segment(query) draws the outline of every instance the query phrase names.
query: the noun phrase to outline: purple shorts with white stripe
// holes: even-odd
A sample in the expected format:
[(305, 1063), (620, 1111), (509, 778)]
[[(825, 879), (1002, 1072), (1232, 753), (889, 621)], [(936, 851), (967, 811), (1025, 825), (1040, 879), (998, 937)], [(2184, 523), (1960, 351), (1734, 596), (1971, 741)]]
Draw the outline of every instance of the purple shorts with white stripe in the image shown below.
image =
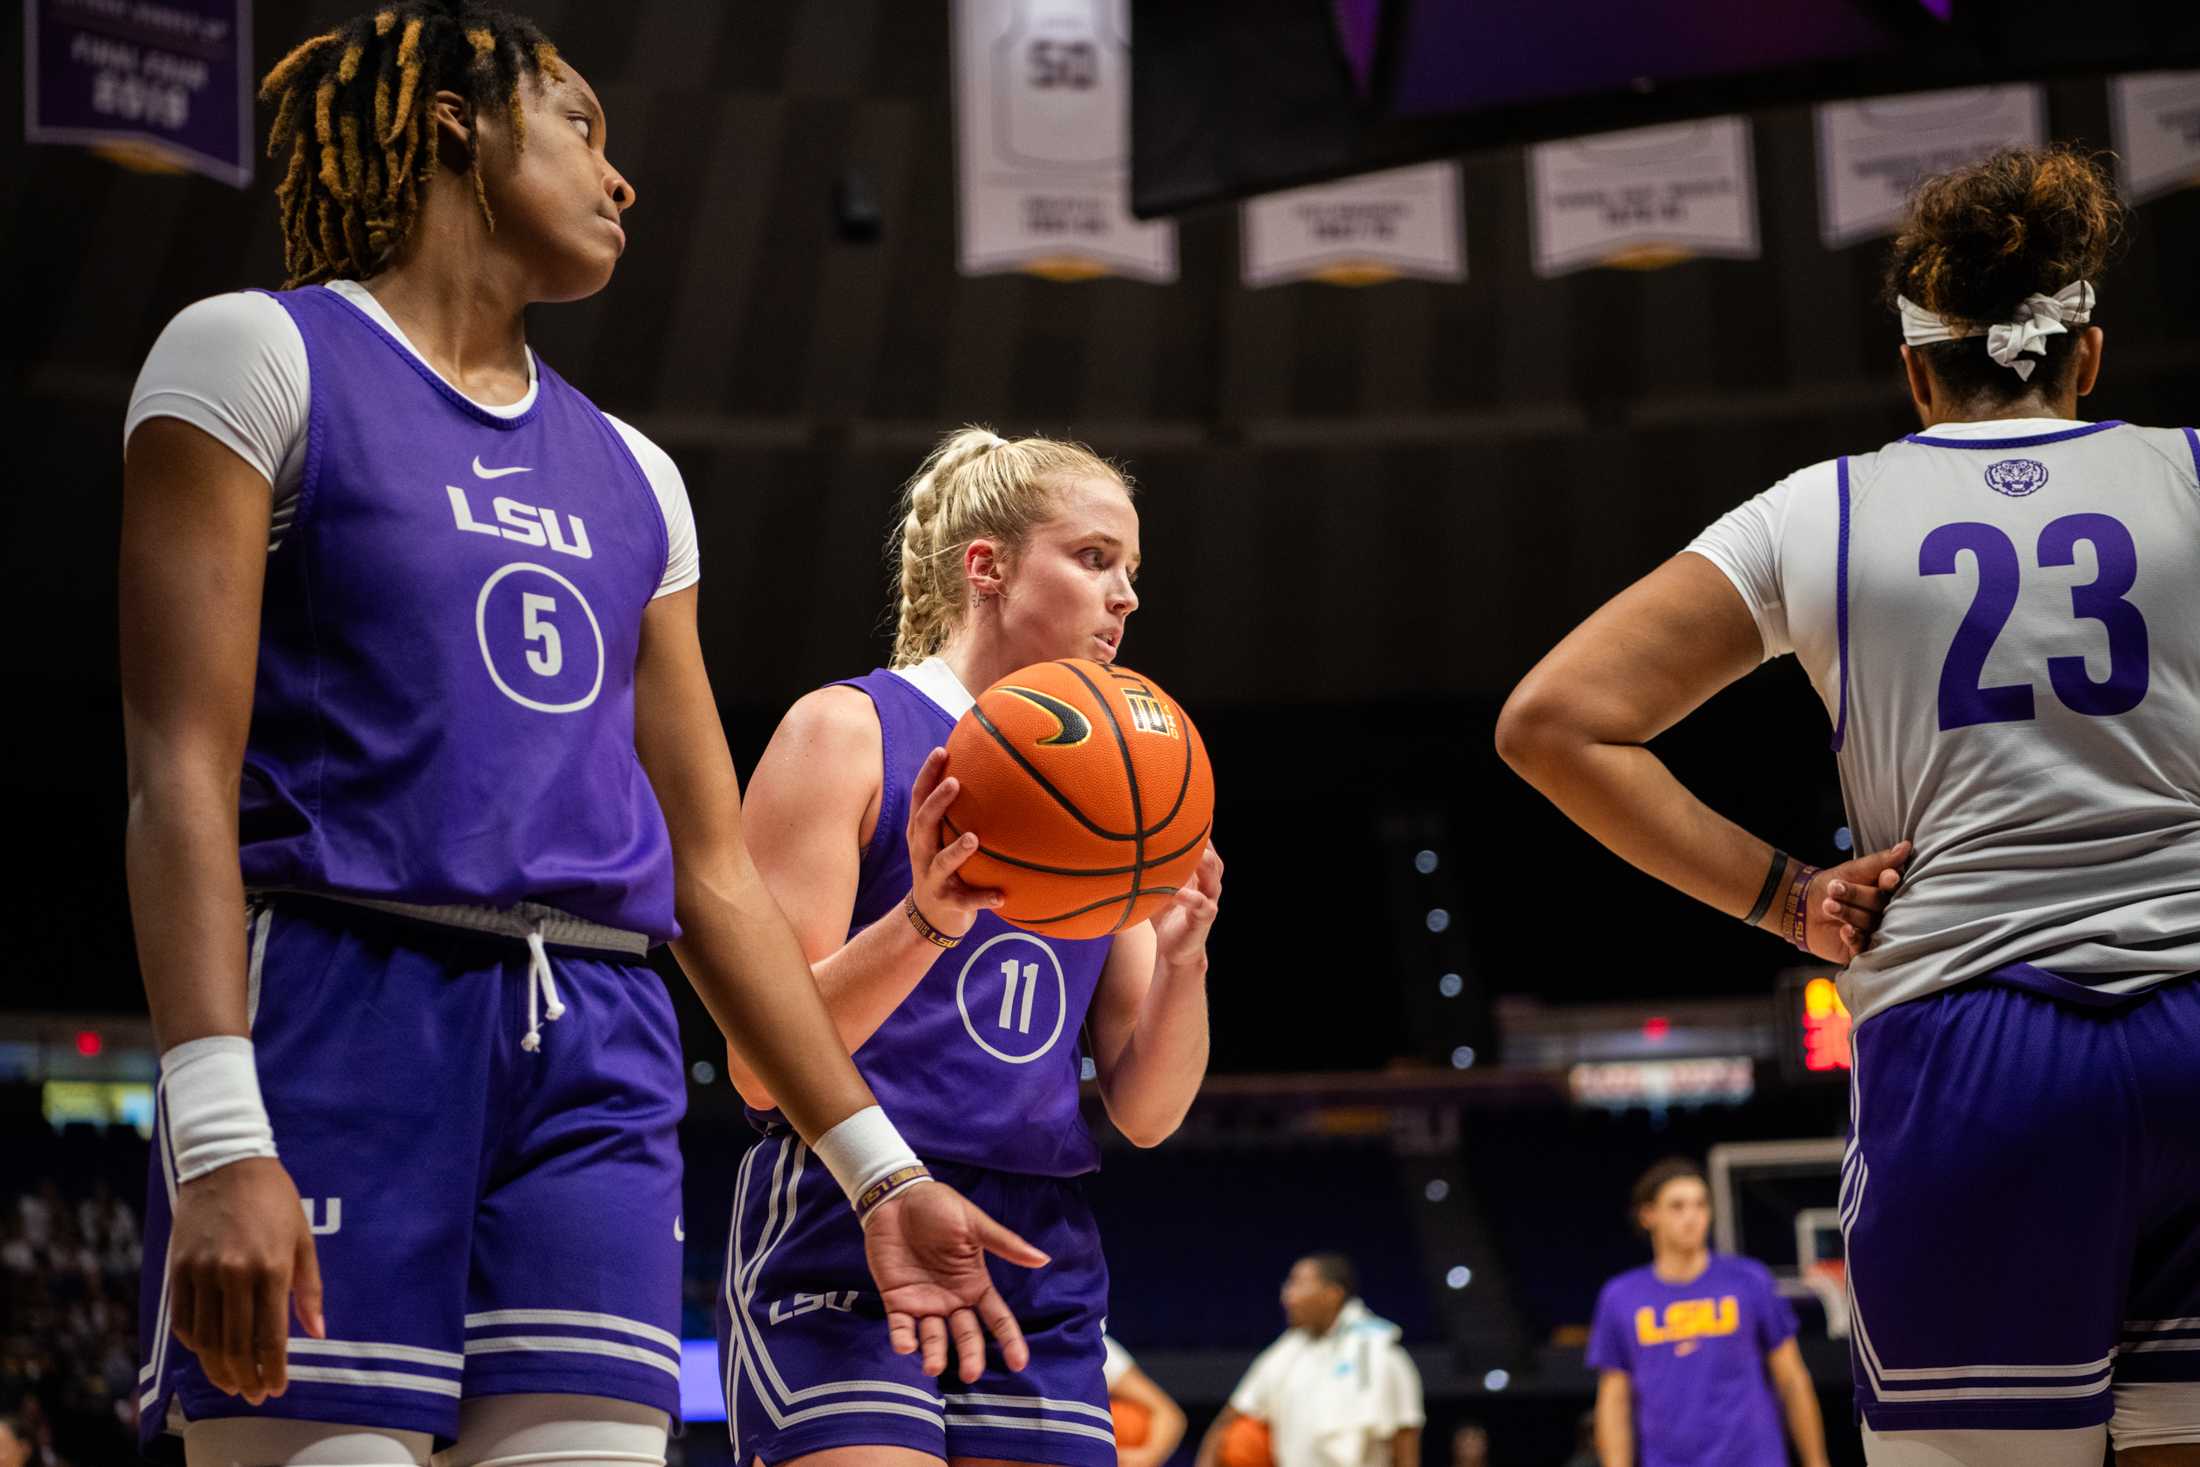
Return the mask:
[(916, 1356), (894, 1355), (864, 1254), (861, 1228), (831, 1176), (799, 1140), (780, 1134), (757, 1143), (740, 1164), (718, 1321), (735, 1458), (744, 1467), (759, 1459), (770, 1467), (837, 1446), (898, 1445), (942, 1457), (977, 1457), (1078, 1467), (1114, 1467), (1117, 1459), (1103, 1370), (1107, 1272), (1096, 1228), (1078, 1181), (931, 1162), (933, 1173), (1053, 1257), (1050, 1266), (1030, 1271), (989, 1259), (996, 1282), (1023, 1329), (1033, 1357), (1025, 1372), (1009, 1372), (991, 1350), (981, 1379), (966, 1386), (952, 1369), (937, 1381), (925, 1375)]
[(456, 1435), (461, 1399), (518, 1392), (605, 1395), (678, 1413), (681, 1164), (675, 1130), (686, 1105), (676, 1020), (660, 979), (637, 958), (549, 946), (563, 1016), (541, 1025), (539, 1052), (521, 1050), (528, 1023), (529, 952), (525, 944), (303, 898), (283, 897), (252, 912), (252, 1027), (261, 1087), (278, 1146), (311, 1222), (324, 1288), (327, 1340), (310, 1340), (292, 1323), (288, 1392), (258, 1408), (216, 1390), (172, 1333), (166, 1263), (175, 1184), (165, 1115), (160, 1114), (149, 1191), (141, 1322), (141, 1442), (151, 1457), (176, 1459), (182, 1421), (257, 1415), (429, 1432), (444, 1446)]
[(2200, 975), (2171, 983), (2115, 1008), (2076, 1007), (1990, 978), (1885, 1010), (1856, 1031), (1851, 1140), (1840, 1191), (1852, 1298), (1852, 1355), (1859, 1407), (1874, 1431), (2067, 1429), (2109, 1422), (2120, 1397), (2191, 1386), (2200, 1398), (2200, 1045)]

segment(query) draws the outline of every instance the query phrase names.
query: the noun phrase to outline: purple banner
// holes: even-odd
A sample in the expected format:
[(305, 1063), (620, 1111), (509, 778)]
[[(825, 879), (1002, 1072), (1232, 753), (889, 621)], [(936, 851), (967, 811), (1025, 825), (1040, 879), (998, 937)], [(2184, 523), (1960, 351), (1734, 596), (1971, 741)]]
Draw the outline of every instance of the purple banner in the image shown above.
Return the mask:
[(27, 0), (25, 12), (26, 140), (105, 147), (186, 167), (241, 188), (253, 178), (250, 0)]
[(1340, 45), (1363, 98), (1371, 91), (1384, 0), (1332, 0), (1335, 26)]

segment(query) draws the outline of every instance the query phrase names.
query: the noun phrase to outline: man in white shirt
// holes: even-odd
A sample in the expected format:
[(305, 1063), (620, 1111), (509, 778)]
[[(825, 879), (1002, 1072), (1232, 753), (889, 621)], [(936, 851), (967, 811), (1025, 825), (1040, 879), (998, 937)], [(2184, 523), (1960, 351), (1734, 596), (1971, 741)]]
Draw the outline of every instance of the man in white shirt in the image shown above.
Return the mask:
[(1235, 1421), (1249, 1416), (1267, 1428), (1274, 1467), (1418, 1467), (1424, 1413), (1420, 1377), (1402, 1343), (1400, 1327), (1373, 1314), (1357, 1296), (1356, 1269), (1343, 1255), (1324, 1252), (1300, 1259), (1285, 1278), (1280, 1297), (1290, 1328), (1255, 1360), (1202, 1442), (1195, 1467), (1215, 1467), (1219, 1446)]

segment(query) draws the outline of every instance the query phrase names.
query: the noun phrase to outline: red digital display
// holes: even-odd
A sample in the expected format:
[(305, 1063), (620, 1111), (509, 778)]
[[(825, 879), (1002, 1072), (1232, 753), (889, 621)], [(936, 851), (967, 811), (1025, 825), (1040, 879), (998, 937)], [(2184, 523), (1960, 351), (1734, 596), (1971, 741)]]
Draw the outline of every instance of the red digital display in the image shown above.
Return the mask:
[(1814, 977), (1804, 986), (1800, 1017), (1803, 1063), (1806, 1070), (1814, 1072), (1845, 1070), (1851, 1067), (1851, 1017), (1832, 978)]

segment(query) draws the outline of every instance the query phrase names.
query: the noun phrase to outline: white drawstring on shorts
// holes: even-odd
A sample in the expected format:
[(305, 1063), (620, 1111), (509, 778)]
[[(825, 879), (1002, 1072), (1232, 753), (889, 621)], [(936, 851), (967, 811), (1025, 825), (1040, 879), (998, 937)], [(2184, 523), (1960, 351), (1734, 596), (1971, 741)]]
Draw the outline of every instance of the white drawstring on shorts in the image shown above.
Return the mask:
[[(526, 936), (529, 951), (528, 1004), (529, 1027), (522, 1040), (521, 1048), (530, 1053), (539, 1051), (541, 1043), (541, 1023), (560, 1019), (566, 1010), (559, 997), (544, 940), (541, 921), (532, 924)], [(538, 997), (541, 1004), (541, 1014), (538, 1019)]]

